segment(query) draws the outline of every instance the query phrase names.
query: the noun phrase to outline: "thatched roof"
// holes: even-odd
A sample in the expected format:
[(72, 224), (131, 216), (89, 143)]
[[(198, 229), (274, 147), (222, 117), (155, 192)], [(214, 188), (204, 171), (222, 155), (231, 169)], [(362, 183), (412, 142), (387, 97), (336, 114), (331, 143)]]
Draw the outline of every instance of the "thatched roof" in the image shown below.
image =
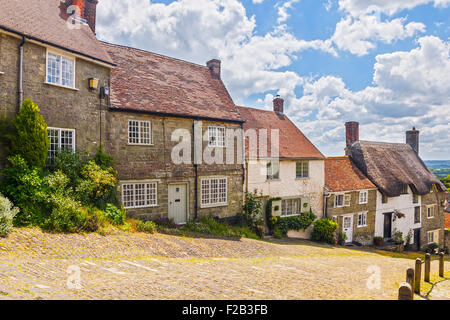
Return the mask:
[(433, 173), (429, 171), (424, 163), (409, 144), (358, 141), (348, 148), (348, 154), (361, 171), (377, 186), (382, 193), (389, 197), (395, 197), (401, 194), (402, 188), (405, 184), (409, 186), (416, 195), (423, 195), (429, 193), (434, 183), (439, 191), (446, 191), (445, 187)]

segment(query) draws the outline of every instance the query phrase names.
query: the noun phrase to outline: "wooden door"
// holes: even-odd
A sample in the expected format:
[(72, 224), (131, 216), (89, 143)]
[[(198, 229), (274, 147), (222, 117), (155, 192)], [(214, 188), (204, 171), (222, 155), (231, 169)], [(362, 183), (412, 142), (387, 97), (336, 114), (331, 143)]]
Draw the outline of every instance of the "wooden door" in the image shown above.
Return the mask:
[(169, 185), (168, 196), (169, 200), (168, 213), (169, 219), (173, 219), (176, 224), (183, 224), (187, 222), (187, 188), (186, 184), (179, 184), (175, 185)]

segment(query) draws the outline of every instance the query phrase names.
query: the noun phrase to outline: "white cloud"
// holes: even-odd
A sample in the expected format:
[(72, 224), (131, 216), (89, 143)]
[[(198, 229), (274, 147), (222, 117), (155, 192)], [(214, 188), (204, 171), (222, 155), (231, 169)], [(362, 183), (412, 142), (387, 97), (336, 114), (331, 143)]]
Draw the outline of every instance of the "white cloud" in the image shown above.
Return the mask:
[(278, 6), (278, 17), (277, 21), (278, 23), (282, 23), (288, 20), (289, 16), (288, 10), (291, 9), (293, 4), (298, 2), (301, 0), (290, 0), (283, 3), (283, 4)]
[(247, 17), (245, 7), (238, 0), (183, 0), (175, 1), (168, 5), (137, 0), (104, 0), (99, 2), (97, 35), (103, 40), (119, 43), (164, 54), (204, 65), (206, 61), (212, 58), (222, 59), (223, 78), (237, 103), (241, 103), (247, 95), (283, 88), (293, 91), (296, 86), (302, 84), (302, 78), (294, 72), (278, 70), (289, 65), (296, 59), (296, 53), (308, 49), (321, 50), (337, 55), (331, 47), (331, 41), (306, 41), (297, 39), (284, 25), (277, 26), (273, 31), (263, 35), (254, 35), (255, 23), (254, 17)]
[(255, 4), (259, 4), (263, 3), (264, 0), (253, 0), (251, 1)]
[(405, 24), (405, 18), (400, 18), (384, 22), (380, 22), (375, 15), (365, 15), (356, 19), (350, 16), (342, 19), (336, 26), (335, 32), (332, 38), (335, 45), (341, 50), (347, 50), (356, 55), (364, 55), (376, 46), (374, 41), (380, 41), (384, 43), (391, 43), (396, 40), (400, 40), (413, 36), (417, 33), (425, 31), (425, 24), (413, 22)]
[(370, 13), (374, 11), (378, 11), (388, 15), (392, 15), (406, 9), (411, 9), (421, 5), (432, 3), (436, 6), (442, 7), (446, 7), (450, 4), (450, 0), (339, 0), (339, 8), (347, 12), (353, 16), (356, 17)]
[[(328, 76), (308, 81), (304, 84), (304, 95), (288, 108), (290, 114), (310, 138), (320, 147), (336, 154), (342, 154), (344, 143), (344, 122), (354, 120), (361, 122), (361, 139), (370, 140), (400, 142), (404, 141), (404, 131), (414, 125), (421, 130), (422, 152), (429, 153), (449, 152), (441, 146), (449, 143), (450, 139), (450, 72), (450, 43), (433, 36), (419, 38), (417, 48), (406, 52), (396, 52), (377, 56), (374, 68), (373, 85), (355, 93), (348, 89), (341, 78)], [(317, 112), (312, 121), (304, 122), (304, 113)]]

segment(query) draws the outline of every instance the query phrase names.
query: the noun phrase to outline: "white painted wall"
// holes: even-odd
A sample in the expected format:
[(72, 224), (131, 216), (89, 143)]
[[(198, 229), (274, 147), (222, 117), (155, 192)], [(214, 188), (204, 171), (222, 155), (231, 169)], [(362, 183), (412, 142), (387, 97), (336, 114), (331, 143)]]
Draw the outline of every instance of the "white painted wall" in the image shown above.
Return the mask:
[[(405, 239), (409, 231), (421, 227), (421, 223), (414, 223), (414, 208), (417, 206), (421, 206), (421, 197), (419, 196), (419, 203), (413, 203), (413, 195), (410, 189), (408, 191), (409, 193), (398, 197), (388, 198), (388, 203), (382, 203), (382, 197), (381, 193), (377, 190), (377, 206), (376, 215), (375, 236), (383, 237), (384, 229), (384, 213), (393, 212), (396, 210), (400, 212), (405, 214), (405, 218), (398, 218), (392, 222), (392, 235), (394, 232), (395, 227), (402, 232)], [(411, 238), (411, 242), (415, 241)]]
[[(309, 161), (309, 178), (301, 179), (296, 179), (296, 162), (291, 160), (280, 160), (280, 169), (279, 180), (266, 180), (266, 160), (248, 160), (248, 191), (253, 193), (256, 189), (258, 193), (262, 192), (263, 196), (286, 198), (292, 197), (307, 198), (312, 208), (313, 213), (320, 219), (323, 215), (324, 177), (324, 160), (313, 160)], [(309, 238), (310, 230), (307, 232), (289, 233), (289, 236), (305, 238)]]

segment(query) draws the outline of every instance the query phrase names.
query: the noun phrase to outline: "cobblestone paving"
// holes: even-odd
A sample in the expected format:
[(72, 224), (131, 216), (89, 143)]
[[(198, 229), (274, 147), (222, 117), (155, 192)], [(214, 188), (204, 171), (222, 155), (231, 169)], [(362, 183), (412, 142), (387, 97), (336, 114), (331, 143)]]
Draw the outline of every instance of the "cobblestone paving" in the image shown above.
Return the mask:
[[(0, 299), (396, 299), (399, 282), (404, 282), (405, 270), (415, 264), (413, 260), (391, 258), (368, 252), (323, 246), (306, 242), (302, 243), (276, 244), (246, 239), (237, 240), (210, 238), (193, 238), (164, 235), (133, 234), (119, 232), (113, 235), (101, 236), (96, 234), (80, 235), (63, 235), (44, 233), (36, 229), (17, 229), (6, 239), (0, 239)], [(81, 289), (74, 288), (74, 276), (79, 269)], [(380, 277), (379, 288), (377, 288), (376, 275), (379, 270)], [(437, 270), (437, 264), (433, 263), (432, 268)]]

